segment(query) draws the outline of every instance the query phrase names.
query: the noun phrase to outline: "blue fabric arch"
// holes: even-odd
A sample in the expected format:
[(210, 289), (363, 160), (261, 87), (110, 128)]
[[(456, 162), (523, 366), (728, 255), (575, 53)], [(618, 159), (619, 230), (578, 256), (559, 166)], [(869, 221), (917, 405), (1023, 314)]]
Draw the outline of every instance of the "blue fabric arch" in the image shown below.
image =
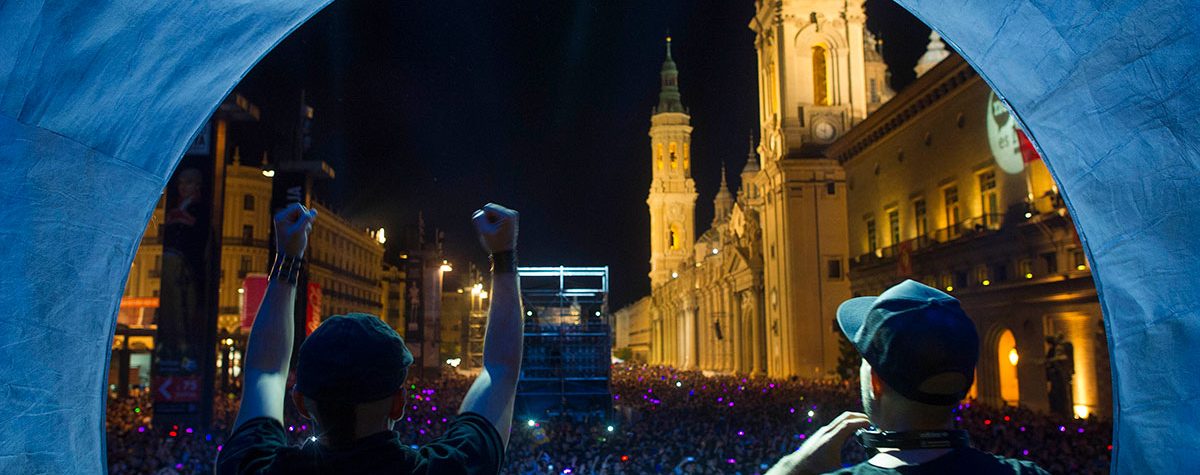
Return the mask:
[(134, 0), (88, 1), (0, 1), (0, 269), (0, 405), (0, 473), (105, 473), (106, 459), (103, 440), (108, 360), (122, 288), (144, 228), (159, 194), (191, 138), (227, 93), (269, 49), (331, 0), (242, 0), (211, 2), (161, 2)]
[(944, 0), (896, 0), (940, 33), (1009, 104), (1039, 147), (1064, 195), (1088, 254), (1104, 314), (1112, 365), (1115, 409), (1113, 470), (1120, 473), (1200, 473), (1200, 439), (1191, 428), (1200, 417), (1200, 283), (1195, 276), (1200, 259), (1200, 113), (1200, 24), (1194, 15), (1200, 8), (1196, 0), (965, 0), (950, 8)]

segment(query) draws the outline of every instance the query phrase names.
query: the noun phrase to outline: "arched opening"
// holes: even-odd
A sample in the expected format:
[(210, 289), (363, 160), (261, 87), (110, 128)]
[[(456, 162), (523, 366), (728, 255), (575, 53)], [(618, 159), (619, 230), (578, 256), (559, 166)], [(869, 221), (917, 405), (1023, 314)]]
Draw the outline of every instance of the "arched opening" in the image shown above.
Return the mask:
[(829, 55), (827, 47), (823, 44), (813, 45), (811, 50), (814, 94), (814, 104), (818, 105), (827, 106), (831, 103), (829, 91)]
[(1020, 361), (1020, 356), (1017, 349), (1014, 335), (1012, 331), (1006, 329), (999, 337), (996, 346), (998, 369), (997, 373), (999, 382), (1000, 398), (1006, 405), (1018, 406), (1020, 401), (1018, 373), (1018, 365)]

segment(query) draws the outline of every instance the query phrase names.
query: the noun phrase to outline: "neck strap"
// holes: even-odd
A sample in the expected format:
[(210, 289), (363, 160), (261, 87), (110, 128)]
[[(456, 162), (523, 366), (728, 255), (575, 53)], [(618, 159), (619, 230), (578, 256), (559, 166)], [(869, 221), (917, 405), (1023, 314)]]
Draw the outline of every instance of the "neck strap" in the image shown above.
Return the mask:
[(965, 430), (917, 431), (906, 431), (902, 432), (882, 431), (875, 429), (859, 429), (855, 435), (860, 444), (869, 449), (889, 448), (902, 450), (966, 448), (970, 446), (970, 438)]

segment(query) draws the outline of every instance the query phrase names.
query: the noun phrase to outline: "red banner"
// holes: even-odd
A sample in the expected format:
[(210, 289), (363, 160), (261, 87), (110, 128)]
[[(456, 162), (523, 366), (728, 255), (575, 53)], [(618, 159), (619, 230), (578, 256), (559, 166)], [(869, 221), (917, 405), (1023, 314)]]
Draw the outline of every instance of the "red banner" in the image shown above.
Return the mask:
[(900, 277), (905, 277), (912, 274), (912, 263), (911, 259), (912, 245), (912, 240), (903, 241), (897, 245), (897, 275)]
[(269, 281), (267, 274), (248, 274), (244, 279), (242, 287), (243, 291), (242, 295), (241, 328), (246, 331), (250, 330), (264, 298)]
[(1023, 131), (1024, 130), (1016, 129), (1019, 143), (1019, 147), (1022, 157), (1024, 163), (1029, 163), (1040, 160), (1041, 158), (1036, 149)]
[(311, 334), (317, 327), (321, 321), (322, 290), (318, 283), (310, 282), (307, 289), (307, 305), (306, 322), (305, 326), (307, 335)]

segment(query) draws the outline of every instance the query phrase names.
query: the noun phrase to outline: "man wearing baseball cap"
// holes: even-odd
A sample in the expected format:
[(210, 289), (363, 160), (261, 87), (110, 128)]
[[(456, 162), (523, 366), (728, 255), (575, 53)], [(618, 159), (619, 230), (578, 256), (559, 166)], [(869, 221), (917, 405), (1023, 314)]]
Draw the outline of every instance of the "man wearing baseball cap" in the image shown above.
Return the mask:
[[(973, 448), (965, 431), (954, 429), (954, 409), (970, 390), (979, 353), (979, 338), (973, 323), (962, 310), (958, 300), (938, 290), (907, 279), (876, 297), (857, 297), (844, 302), (837, 311), (838, 325), (862, 357), (860, 376), (862, 403), (866, 413), (847, 412), (816, 432), (795, 452), (786, 456), (769, 471), (767, 475), (832, 473), (847, 474), (932, 474), (969, 473), (973, 475), (1002, 474), (1047, 474), (1036, 464), (989, 454)], [(841, 464), (841, 448), (850, 435), (855, 433), (861, 443), (876, 454), (865, 462), (844, 469)]]
[(354, 314), (330, 317), (305, 339), (298, 352), (292, 396), (300, 415), (313, 421), (313, 436), (302, 446), (289, 446), (283, 427), (283, 410), (292, 349), (296, 280), (316, 212), (295, 203), (274, 217), (279, 251), (267, 291), (251, 331), (245, 356), (243, 394), (233, 432), (218, 454), (217, 474), (498, 474), (509, 435), (522, 351), (522, 314), (515, 255), (519, 213), (491, 203), (474, 213), (473, 221), (480, 238), (493, 263), (492, 289), (481, 374), (465, 395), (457, 417), (442, 436), (417, 450), (402, 442), (391, 426), (403, 417), (407, 394), (403, 386), (413, 358), (400, 335), (374, 315)]

